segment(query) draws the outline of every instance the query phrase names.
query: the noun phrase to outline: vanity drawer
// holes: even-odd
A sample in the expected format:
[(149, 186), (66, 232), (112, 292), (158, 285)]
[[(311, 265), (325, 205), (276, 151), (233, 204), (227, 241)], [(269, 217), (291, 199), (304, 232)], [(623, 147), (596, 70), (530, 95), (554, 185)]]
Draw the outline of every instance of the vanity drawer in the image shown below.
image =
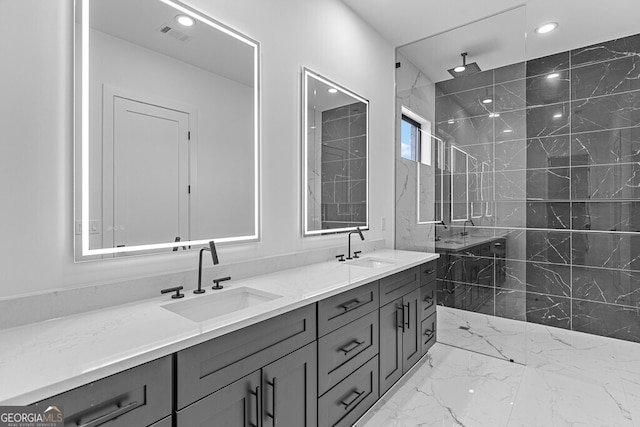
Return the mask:
[(172, 406), (172, 364), (171, 355), (116, 374), (58, 395), (37, 403), (38, 406), (64, 406), (65, 425), (83, 425), (93, 422), (97, 425), (108, 423), (109, 427), (148, 426), (171, 414)]
[(378, 311), (376, 310), (353, 322), (318, 339), (318, 394), (322, 395), (379, 352), (379, 332)]
[(419, 266), (420, 272), (420, 281), (421, 287), (431, 282), (436, 280), (437, 272), (437, 260), (432, 261), (428, 262)]
[(378, 308), (379, 304), (379, 297), (378, 282), (376, 281), (342, 293), (318, 302), (318, 336), (322, 336), (345, 325), (362, 316)]
[(380, 306), (383, 306), (392, 301), (418, 288), (420, 283), (419, 272), (419, 267), (415, 267), (396, 274), (380, 279)]
[(318, 404), (318, 427), (333, 426), (352, 426), (354, 422), (366, 412), (378, 399), (378, 357), (376, 356), (363, 365), (319, 399)]
[(189, 348), (177, 353), (177, 405), (179, 409), (255, 371), (263, 366), (300, 348), (316, 339), (316, 303), (307, 306)]
[(428, 349), (435, 344), (436, 340), (437, 325), (436, 314), (434, 313), (429, 317), (422, 321), (421, 328), (421, 334), (422, 354), (427, 353)]
[(433, 281), (421, 286), (420, 290), (421, 318), (420, 320), (424, 320), (436, 312), (436, 283), (437, 282)]

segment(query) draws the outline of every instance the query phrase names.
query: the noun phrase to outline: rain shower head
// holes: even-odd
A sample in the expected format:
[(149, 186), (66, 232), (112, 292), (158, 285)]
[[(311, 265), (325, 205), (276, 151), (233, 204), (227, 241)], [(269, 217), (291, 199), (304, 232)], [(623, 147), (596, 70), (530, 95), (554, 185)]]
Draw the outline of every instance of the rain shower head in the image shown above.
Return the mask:
[(466, 62), (466, 57), (469, 53), (465, 52), (461, 53), (462, 59), (462, 65), (457, 66), (448, 70), (447, 70), (454, 78), (459, 77), (463, 77), (471, 75), (480, 72), (481, 70), (477, 63), (475, 62), (468, 64)]

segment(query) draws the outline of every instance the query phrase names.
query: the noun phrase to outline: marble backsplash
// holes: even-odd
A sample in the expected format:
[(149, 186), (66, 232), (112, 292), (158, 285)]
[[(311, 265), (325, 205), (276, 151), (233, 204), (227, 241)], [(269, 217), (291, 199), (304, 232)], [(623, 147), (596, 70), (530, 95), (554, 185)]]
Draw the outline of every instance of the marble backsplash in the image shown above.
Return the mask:
[[(94, 284), (81, 287), (0, 299), (0, 330), (22, 325), (86, 312), (160, 296), (160, 290), (182, 285), (185, 293), (190, 292), (196, 288), (198, 275), (197, 267), (198, 253), (194, 249), (193, 254), (195, 269), (162, 275), (150, 275), (112, 283)], [(226, 285), (233, 285), (233, 281), (335, 259), (335, 255), (346, 253), (346, 243), (342, 246), (283, 254), (239, 262), (225, 263), (222, 259), (220, 265), (210, 266), (209, 258), (203, 268), (202, 288), (211, 288), (213, 278), (231, 276), (232, 280)], [(386, 247), (384, 239), (353, 242), (353, 250), (362, 250), (364, 256), (369, 252)]]

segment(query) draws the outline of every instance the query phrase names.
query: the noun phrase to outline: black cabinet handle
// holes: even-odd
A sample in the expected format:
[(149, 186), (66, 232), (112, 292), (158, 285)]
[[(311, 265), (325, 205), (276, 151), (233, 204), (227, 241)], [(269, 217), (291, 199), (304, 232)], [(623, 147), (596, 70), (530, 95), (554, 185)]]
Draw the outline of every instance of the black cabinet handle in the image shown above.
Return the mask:
[(429, 270), (425, 270), (424, 273), (428, 275), (432, 274), (436, 271), (433, 269), (427, 269)]
[(428, 330), (425, 330), (424, 334), (423, 334), (426, 338), (424, 342), (425, 344), (429, 342), (432, 338), (434, 333), (434, 331), (430, 329), (426, 329)]
[[(410, 311), (410, 303), (408, 303), (406, 304), (407, 312), (407, 319), (406, 323), (407, 329), (410, 329), (410, 322), (411, 318)], [(404, 319), (404, 315), (403, 313), (403, 317)], [(404, 314), (404, 309), (403, 312)]]
[(255, 387), (255, 392), (250, 390), (250, 394), (255, 396), (256, 398), (256, 422), (255, 424), (251, 423), (251, 427), (259, 427), (260, 419), (260, 406), (259, 408), (260, 400), (260, 387), (259, 385)]
[[(401, 306), (402, 307), (397, 307), (396, 314), (396, 327), (401, 328), (403, 333), (405, 332), (405, 320), (404, 322), (405, 316), (405, 307), (403, 303)], [(402, 311), (402, 321), (400, 322), (398, 322), (397, 317), (398, 309), (401, 309)]]
[(80, 419), (75, 424), (81, 427), (96, 427), (118, 417), (123, 415), (128, 412), (136, 408), (138, 405), (137, 401), (134, 401), (125, 406), (121, 406), (118, 404), (119, 408), (107, 414), (106, 414), (86, 423), (81, 424)]
[(348, 354), (363, 344), (364, 344), (364, 341), (353, 340), (351, 343), (344, 347), (339, 349), (338, 351), (342, 351), (346, 356)]
[(344, 309), (345, 312), (347, 312), (353, 309), (362, 303), (358, 300), (360, 299), (354, 299), (352, 300), (347, 302), (341, 305), (340, 307)]
[(353, 395), (355, 397), (349, 401), (348, 402), (346, 398), (342, 401), (340, 403), (345, 406), (345, 410), (348, 410), (349, 406), (350, 406), (358, 400), (363, 393), (364, 395), (364, 391), (358, 391), (356, 388), (349, 396)]
[(276, 404), (277, 396), (277, 378), (274, 377), (271, 382), (267, 381), (267, 385), (271, 386), (272, 388), (272, 411), (271, 413), (267, 412), (267, 416), (273, 419), (273, 426), (275, 427), (277, 424), (277, 402)]

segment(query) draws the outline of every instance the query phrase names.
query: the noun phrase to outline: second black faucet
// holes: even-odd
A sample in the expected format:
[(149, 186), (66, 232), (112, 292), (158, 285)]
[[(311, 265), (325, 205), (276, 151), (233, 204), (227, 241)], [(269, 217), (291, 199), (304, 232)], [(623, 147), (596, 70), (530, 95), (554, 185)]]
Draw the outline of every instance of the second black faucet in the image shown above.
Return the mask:
[[(356, 230), (354, 231), (349, 232), (348, 237), (348, 247), (347, 258), (345, 258), (349, 260), (353, 259), (351, 255), (351, 242), (350, 238), (352, 234), (357, 233), (363, 242), (365, 239), (359, 227), (356, 227)], [(358, 258), (357, 254), (354, 254), (356, 259), (357, 258)]]

